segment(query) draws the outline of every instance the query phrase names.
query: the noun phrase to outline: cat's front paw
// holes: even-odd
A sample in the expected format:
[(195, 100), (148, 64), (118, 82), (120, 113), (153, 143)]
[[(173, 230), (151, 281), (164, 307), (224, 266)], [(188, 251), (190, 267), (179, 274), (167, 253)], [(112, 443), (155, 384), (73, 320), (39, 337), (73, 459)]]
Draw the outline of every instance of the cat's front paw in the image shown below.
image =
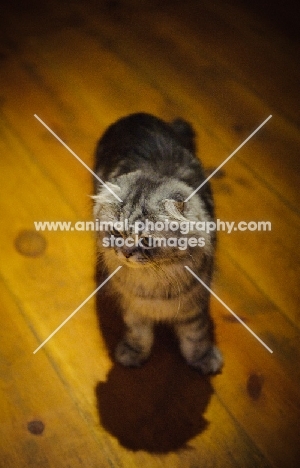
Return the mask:
[(122, 340), (117, 346), (115, 352), (115, 357), (116, 361), (125, 366), (130, 367), (139, 367), (145, 362), (149, 355), (144, 352), (141, 348), (135, 347), (130, 344), (125, 340)]
[(206, 375), (209, 374), (215, 374), (221, 371), (223, 364), (223, 358), (221, 353), (216, 346), (212, 346), (204, 356), (199, 359), (191, 360), (188, 362), (191, 366), (201, 371), (201, 373)]

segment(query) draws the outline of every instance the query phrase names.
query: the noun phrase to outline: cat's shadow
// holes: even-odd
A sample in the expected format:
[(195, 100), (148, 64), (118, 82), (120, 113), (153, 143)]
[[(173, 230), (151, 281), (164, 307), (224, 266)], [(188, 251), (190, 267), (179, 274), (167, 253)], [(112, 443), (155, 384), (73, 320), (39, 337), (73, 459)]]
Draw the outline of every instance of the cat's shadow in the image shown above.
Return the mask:
[[(213, 390), (209, 377), (202, 376), (188, 366), (179, 353), (177, 342), (169, 329), (160, 325), (156, 331), (156, 338), (150, 359), (141, 368), (126, 368), (115, 362), (108, 375), (106, 382), (99, 382), (95, 390), (97, 401), (100, 423), (107, 431), (118, 439), (121, 445), (133, 451), (142, 450), (154, 453), (165, 453), (187, 447), (190, 440), (205, 430), (208, 425), (204, 415), (211, 397)], [(109, 293), (109, 285), (105, 285), (97, 295), (96, 304), (100, 330), (112, 359), (115, 347), (122, 335), (124, 327), (116, 299)], [(103, 280), (103, 276), (97, 272), (97, 281), (99, 285)]]

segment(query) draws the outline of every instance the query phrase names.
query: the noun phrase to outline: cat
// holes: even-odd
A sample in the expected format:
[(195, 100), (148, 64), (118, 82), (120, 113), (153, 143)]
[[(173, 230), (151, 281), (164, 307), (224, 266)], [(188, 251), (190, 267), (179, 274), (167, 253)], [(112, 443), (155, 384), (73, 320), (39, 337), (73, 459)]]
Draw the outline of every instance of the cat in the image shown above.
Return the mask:
[[(209, 312), (209, 293), (185, 267), (189, 267), (209, 286), (212, 278), (215, 246), (215, 233), (198, 232), (193, 229), (185, 232), (186, 248), (178, 248), (182, 232), (167, 230), (161, 231), (163, 225), (168, 228), (167, 223), (173, 223), (210, 221), (214, 220), (214, 206), (210, 184), (206, 184), (185, 203), (186, 198), (205, 180), (203, 168), (196, 155), (195, 133), (191, 124), (180, 118), (168, 123), (150, 114), (136, 113), (122, 118), (107, 128), (97, 145), (95, 172), (107, 186), (96, 181), (93, 210), (95, 219), (99, 220), (107, 228), (96, 233), (99, 256), (110, 274), (121, 264), (122, 270), (110, 279), (112, 289), (119, 297), (127, 332), (115, 350), (115, 360), (125, 366), (139, 366), (149, 358), (153, 342), (153, 330), (155, 323), (163, 321), (172, 325), (178, 338), (181, 352), (188, 364), (204, 374), (216, 373), (220, 371), (223, 361), (222, 354), (214, 343), (213, 324)], [(152, 245), (156, 239), (164, 239), (166, 244)], [(187, 245), (189, 241), (194, 245)]]

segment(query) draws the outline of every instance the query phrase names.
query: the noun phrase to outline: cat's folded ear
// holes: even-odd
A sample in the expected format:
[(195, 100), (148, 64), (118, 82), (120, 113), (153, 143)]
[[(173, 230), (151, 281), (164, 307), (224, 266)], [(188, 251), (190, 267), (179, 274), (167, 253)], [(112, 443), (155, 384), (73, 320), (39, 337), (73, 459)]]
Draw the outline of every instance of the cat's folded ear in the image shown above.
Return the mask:
[(102, 204), (100, 205), (109, 204), (113, 204), (119, 203), (122, 201), (119, 196), (121, 190), (119, 186), (111, 183), (107, 182), (101, 186), (97, 194), (90, 197), (94, 200), (96, 204)]
[(102, 216), (114, 217), (116, 210), (117, 212), (117, 207), (122, 201), (118, 195), (121, 191), (120, 187), (114, 184), (108, 182), (102, 186), (101, 186), (97, 194), (91, 197), (94, 201), (94, 206), (93, 210), (95, 218), (99, 218)]
[(163, 202), (166, 211), (171, 218), (178, 220), (187, 220), (184, 216), (184, 208), (185, 208), (184, 204), (185, 202), (180, 200), (170, 199), (164, 199)]

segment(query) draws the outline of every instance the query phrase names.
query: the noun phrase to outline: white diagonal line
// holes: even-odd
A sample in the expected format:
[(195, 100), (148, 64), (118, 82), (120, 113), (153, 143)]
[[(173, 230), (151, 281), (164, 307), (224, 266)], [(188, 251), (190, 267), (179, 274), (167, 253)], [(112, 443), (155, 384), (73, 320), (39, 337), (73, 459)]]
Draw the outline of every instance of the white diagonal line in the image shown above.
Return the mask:
[(67, 323), (89, 300), (92, 297), (117, 273), (122, 267), (123, 266), (120, 266), (115, 269), (113, 273), (106, 278), (86, 299), (62, 322), (60, 326), (55, 329), (42, 344), (38, 346), (38, 347), (33, 353), (34, 355), (38, 351)]
[(204, 286), (221, 304), (239, 321), (256, 339), (271, 353), (273, 353), (273, 351), (249, 328), (240, 317), (233, 312), (213, 291), (187, 266), (184, 267)]
[(263, 127), (272, 116), (273, 115), (269, 115), (269, 117), (262, 123), (257, 127), (255, 131), (254, 131), (240, 144), (238, 148), (229, 155), (212, 173), (200, 184), (198, 188), (193, 191), (184, 201), (186, 202), (196, 193), (207, 183), (209, 179), (213, 177), (220, 169), (222, 167), (243, 147), (254, 135), (255, 134)]
[(110, 191), (120, 203), (122, 201), (114, 191), (106, 184), (101, 179), (94, 171), (92, 171), (88, 165), (73, 151), (71, 149), (63, 140), (59, 137), (55, 133), (40, 117), (35, 114), (34, 113), (34, 117), (52, 134), (69, 152), (87, 169), (102, 185), (106, 187), (106, 189)]

